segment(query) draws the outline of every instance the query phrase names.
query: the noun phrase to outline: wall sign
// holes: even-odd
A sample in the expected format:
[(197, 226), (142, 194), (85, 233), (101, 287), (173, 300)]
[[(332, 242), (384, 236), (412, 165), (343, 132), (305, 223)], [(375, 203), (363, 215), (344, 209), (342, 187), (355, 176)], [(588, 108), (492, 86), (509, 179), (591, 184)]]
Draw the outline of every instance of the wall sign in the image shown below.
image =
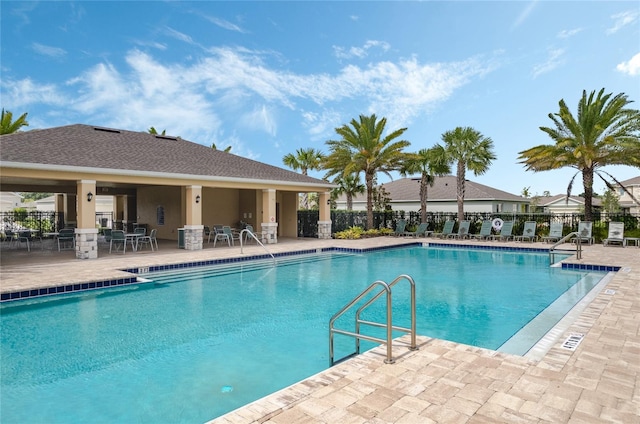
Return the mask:
[(163, 206), (158, 206), (157, 209), (156, 213), (157, 217), (157, 225), (164, 225), (165, 221), (164, 208)]

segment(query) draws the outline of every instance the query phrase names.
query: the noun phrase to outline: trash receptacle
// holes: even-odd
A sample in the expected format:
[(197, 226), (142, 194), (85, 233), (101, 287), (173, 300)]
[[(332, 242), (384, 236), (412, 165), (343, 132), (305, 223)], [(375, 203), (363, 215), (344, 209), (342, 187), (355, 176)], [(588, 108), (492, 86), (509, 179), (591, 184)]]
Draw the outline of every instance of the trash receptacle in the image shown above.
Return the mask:
[(178, 248), (183, 249), (185, 248), (185, 243), (184, 236), (185, 238), (185, 233), (183, 228), (179, 228), (178, 231)]

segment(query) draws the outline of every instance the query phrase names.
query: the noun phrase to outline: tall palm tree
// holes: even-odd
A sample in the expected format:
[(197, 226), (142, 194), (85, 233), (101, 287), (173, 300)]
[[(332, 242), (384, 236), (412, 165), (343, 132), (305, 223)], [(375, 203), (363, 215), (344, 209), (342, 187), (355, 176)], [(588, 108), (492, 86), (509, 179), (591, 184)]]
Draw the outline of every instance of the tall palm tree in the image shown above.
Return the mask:
[(22, 114), (19, 118), (14, 121), (13, 120), (12, 112), (3, 110), (5, 109), (3, 108), (1, 113), (0, 120), (0, 135), (11, 134), (19, 131), (21, 127), (30, 125), (26, 120), (28, 113)]
[(492, 161), (496, 159), (493, 149), (493, 142), (491, 138), (485, 137), (478, 131), (470, 127), (458, 127), (453, 130), (445, 132), (442, 136), (442, 138), (449, 163), (456, 163), (458, 220), (461, 221), (464, 219), (464, 206), (466, 171), (468, 169), (473, 171), (476, 176), (484, 174), (488, 169)]
[(346, 210), (353, 210), (353, 196), (359, 194), (365, 193), (366, 186), (361, 183), (359, 174), (352, 174), (348, 175), (338, 175), (332, 182), (338, 186), (332, 190), (332, 194), (336, 197), (342, 194), (346, 194)]
[[(290, 153), (283, 157), (283, 161), (284, 165), (289, 167), (296, 171), (300, 170), (303, 175), (308, 175), (308, 170), (319, 170), (323, 159), (323, 153), (313, 148), (309, 148), (307, 149), (297, 149), (295, 155)], [(307, 193), (302, 193), (301, 206), (302, 209), (308, 209), (308, 198)]]
[(373, 184), (375, 176), (379, 172), (387, 173), (399, 169), (406, 155), (402, 150), (411, 144), (405, 140), (395, 140), (405, 132), (407, 128), (401, 128), (384, 135), (387, 118), (381, 118), (379, 122), (375, 114), (370, 116), (360, 115), (359, 121), (352, 119), (350, 125), (344, 125), (335, 130), (338, 135), (343, 137), (339, 140), (330, 140), (325, 143), (329, 146), (330, 152), (324, 163), (324, 168), (328, 170), (327, 177), (340, 174), (344, 176), (360, 172), (364, 173), (367, 192), (367, 225), (369, 229), (373, 228)]
[(432, 187), (437, 176), (442, 176), (450, 173), (451, 171), (447, 158), (445, 149), (440, 144), (428, 149), (421, 149), (416, 154), (410, 155), (403, 165), (400, 171), (402, 175), (406, 176), (421, 173), (420, 186), (421, 223), (427, 223), (427, 211), (428, 187)]
[(604, 87), (596, 94), (595, 90), (588, 95), (585, 89), (578, 105), (577, 115), (575, 118), (562, 98), (559, 103), (559, 112), (548, 114), (556, 128), (540, 127), (556, 144), (541, 145), (519, 152), (519, 163), (524, 163), (526, 170), (537, 172), (570, 167), (578, 170), (570, 180), (567, 191), (569, 197), (575, 177), (581, 172), (584, 187), (585, 221), (592, 221), (593, 178), (596, 173), (609, 188), (613, 190), (613, 186), (602, 174), (604, 173), (631, 195), (631, 193), (611, 175), (598, 168), (608, 165), (624, 165), (640, 167), (640, 111), (626, 108), (631, 102), (623, 92), (612, 97), (612, 93), (604, 94)]

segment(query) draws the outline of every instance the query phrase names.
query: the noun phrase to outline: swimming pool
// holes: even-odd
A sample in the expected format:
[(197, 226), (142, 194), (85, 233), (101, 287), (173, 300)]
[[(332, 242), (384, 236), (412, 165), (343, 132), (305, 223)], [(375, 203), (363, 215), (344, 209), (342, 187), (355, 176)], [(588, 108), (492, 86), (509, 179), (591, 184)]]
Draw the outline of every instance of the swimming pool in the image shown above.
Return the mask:
[[(2, 363), (1, 422), (6, 423), (43, 421), (50, 422), (204, 422), (328, 367), (328, 321), (331, 316), (377, 278), (390, 281), (402, 272), (413, 276), (418, 290), (418, 334), (496, 349), (564, 293), (577, 285), (584, 287), (577, 292), (583, 294), (606, 274), (549, 267), (547, 254), (440, 248), (413, 247), (360, 254), (313, 255), (274, 267), (269, 263), (238, 265), (213, 270), (197, 269), (148, 275), (149, 283), (44, 299), (12, 302), (2, 305)], [(406, 325), (410, 313), (402, 304), (407, 297), (402, 284), (394, 292), (394, 324)], [(352, 351), (353, 340), (338, 337), (336, 357)], [(580, 298), (579, 293), (565, 302), (567, 310)], [(370, 311), (381, 314), (383, 305)]]

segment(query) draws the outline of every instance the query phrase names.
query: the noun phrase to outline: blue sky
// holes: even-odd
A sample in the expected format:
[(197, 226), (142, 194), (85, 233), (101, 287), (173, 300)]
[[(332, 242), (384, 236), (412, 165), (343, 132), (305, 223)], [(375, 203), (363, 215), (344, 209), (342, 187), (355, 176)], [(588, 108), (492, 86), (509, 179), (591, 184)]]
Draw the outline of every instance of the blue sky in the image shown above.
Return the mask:
[[(636, 1), (575, 1), (319, 2), (247, 1), (225, 2), (25, 2), (1, 1), (1, 106), (17, 115), (28, 112), (29, 130), (78, 123), (146, 132), (152, 126), (162, 132), (221, 149), (231, 145), (233, 153), (282, 167), (282, 157), (300, 148), (315, 148), (327, 153), (325, 141), (337, 137), (334, 129), (365, 113), (387, 118), (387, 129), (408, 128), (403, 138), (411, 142), (410, 152), (435, 145), (445, 131), (469, 125), (494, 141), (497, 159), (485, 175), (466, 174), (468, 179), (516, 194), (529, 187), (532, 194), (563, 193), (574, 171), (569, 169), (539, 173), (526, 172), (517, 161), (518, 151), (552, 142), (538, 127), (553, 125), (547, 114), (558, 111), (558, 102), (563, 98), (574, 112), (584, 89), (628, 94), (634, 108), (640, 108), (640, 3)], [(639, 168), (609, 166), (605, 170), (622, 180), (640, 175)], [(582, 193), (581, 177), (576, 178), (573, 194)], [(604, 185), (596, 179), (595, 191), (603, 193)]]

